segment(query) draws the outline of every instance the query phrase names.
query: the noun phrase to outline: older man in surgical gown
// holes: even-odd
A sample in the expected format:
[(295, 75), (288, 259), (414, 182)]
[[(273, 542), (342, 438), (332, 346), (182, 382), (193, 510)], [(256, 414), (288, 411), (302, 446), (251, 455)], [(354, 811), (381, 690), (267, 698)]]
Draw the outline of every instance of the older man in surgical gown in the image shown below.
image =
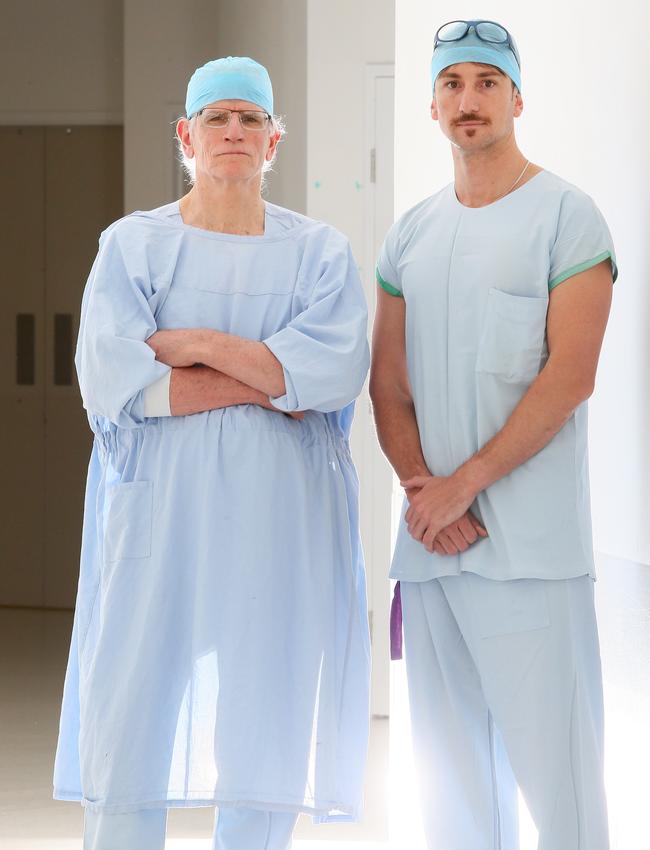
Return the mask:
[(187, 117), (178, 123), (184, 150), (196, 163), (196, 183), (187, 197), (157, 209), (126, 216), (104, 231), (84, 295), (76, 362), (84, 404), (94, 436), (86, 494), (80, 578), (55, 765), (54, 798), (81, 801), (86, 813), (85, 849), (156, 850), (163, 847), (168, 807), (218, 806), (213, 846), (219, 850), (285, 850), (299, 812), (309, 812), (318, 822), (358, 817), (368, 729), (369, 644), (363, 564), (358, 532), (357, 481), (348, 446), (353, 404), (367, 373), (366, 304), (348, 241), (331, 227), (261, 200), (261, 174), (278, 141), (267, 71), (250, 59), (227, 57), (198, 69), (188, 86)]

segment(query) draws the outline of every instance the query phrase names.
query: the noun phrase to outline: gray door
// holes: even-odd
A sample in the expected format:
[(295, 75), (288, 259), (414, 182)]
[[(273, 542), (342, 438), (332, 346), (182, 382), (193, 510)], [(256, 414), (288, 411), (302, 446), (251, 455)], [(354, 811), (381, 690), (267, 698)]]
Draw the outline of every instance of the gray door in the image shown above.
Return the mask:
[(9, 605), (66, 608), (74, 607), (78, 570), (84, 483), (92, 439), (81, 402), (73, 362), (82, 291), (96, 252), (99, 232), (122, 214), (123, 195), (121, 127), (0, 128), (0, 183), (5, 201), (4, 225), (0, 230), (0, 257), (4, 277), (0, 292), (4, 330), (0, 337), (0, 384), (3, 430), (1, 444), (3, 484), (0, 490), (1, 530), (0, 604)]

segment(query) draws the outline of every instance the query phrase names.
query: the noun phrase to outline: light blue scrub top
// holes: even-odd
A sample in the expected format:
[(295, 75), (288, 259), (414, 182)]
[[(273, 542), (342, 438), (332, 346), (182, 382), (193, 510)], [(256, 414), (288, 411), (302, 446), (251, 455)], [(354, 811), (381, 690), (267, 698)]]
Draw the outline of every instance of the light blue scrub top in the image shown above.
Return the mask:
[[(80, 575), (54, 771), (54, 797), (112, 813), (171, 806), (234, 805), (310, 813), (317, 820), (355, 819), (359, 814), (367, 743), (370, 653), (363, 558), (359, 539), (358, 484), (348, 445), (352, 409), (368, 372), (367, 311), (360, 279), (346, 238), (331, 227), (267, 203), (265, 233), (259, 237), (214, 233), (182, 223), (177, 203), (119, 220), (105, 231), (84, 294), (76, 361), (82, 397), (95, 438), (87, 481)], [(144, 341), (159, 328), (211, 328), (265, 342), (283, 366), (287, 394), (273, 400), (278, 412), (247, 404), (186, 416), (144, 417), (144, 390), (168, 371)], [(301, 422), (278, 411), (308, 410)]]
[[(610, 257), (615, 280), (617, 273), (613, 243), (604, 218), (588, 195), (550, 172), (542, 171), (514, 192), (487, 206), (472, 209), (458, 202), (453, 183), (409, 210), (396, 221), (386, 236), (377, 265), (378, 283), (391, 294), (406, 300), (406, 350), (409, 376), (424, 456), (432, 475), (450, 475), (500, 430), (547, 360), (546, 321), (550, 290), (576, 274)], [(494, 579), (535, 578), (567, 578), (589, 573), (595, 577), (590, 512), (587, 441), (587, 403), (582, 403), (558, 433), (539, 453), (479, 494), (471, 508), (490, 534), (459, 555), (430, 554), (409, 535), (404, 520), (404, 503), (390, 577), (416, 582), (467, 570)]]

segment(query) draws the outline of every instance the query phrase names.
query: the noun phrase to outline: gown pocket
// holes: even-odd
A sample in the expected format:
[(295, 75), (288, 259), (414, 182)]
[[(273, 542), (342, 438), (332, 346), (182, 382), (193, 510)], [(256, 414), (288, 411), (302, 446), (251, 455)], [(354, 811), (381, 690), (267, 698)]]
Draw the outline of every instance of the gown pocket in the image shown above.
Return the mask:
[(514, 295), (492, 287), (488, 294), (488, 303), (477, 355), (476, 371), (496, 375), (504, 381), (529, 382), (538, 374), (544, 355), (548, 298)]
[(151, 553), (153, 484), (150, 480), (117, 484), (110, 488), (108, 499), (108, 508), (104, 531), (104, 556), (106, 562), (132, 558), (149, 558)]

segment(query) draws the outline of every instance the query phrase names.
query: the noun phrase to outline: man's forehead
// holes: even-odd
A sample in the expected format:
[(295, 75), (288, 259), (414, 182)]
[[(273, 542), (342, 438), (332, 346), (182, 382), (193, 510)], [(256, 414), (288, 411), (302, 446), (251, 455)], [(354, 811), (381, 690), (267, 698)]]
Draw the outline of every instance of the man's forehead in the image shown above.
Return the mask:
[(204, 109), (233, 109), (254, 110), (258, 110), (262, 109), (256, 104), (248, 101), (232, 99), (215, 101), (201, 108)]
[(503, 76), (504, 72), (495, 66), (484, 63), (472, 62), (463, 62), (448, 66), (440, 72), (439, 77), (459, 77), (465, 74), (474, 74), (478, 76), (490, 76), (495, 74)]

